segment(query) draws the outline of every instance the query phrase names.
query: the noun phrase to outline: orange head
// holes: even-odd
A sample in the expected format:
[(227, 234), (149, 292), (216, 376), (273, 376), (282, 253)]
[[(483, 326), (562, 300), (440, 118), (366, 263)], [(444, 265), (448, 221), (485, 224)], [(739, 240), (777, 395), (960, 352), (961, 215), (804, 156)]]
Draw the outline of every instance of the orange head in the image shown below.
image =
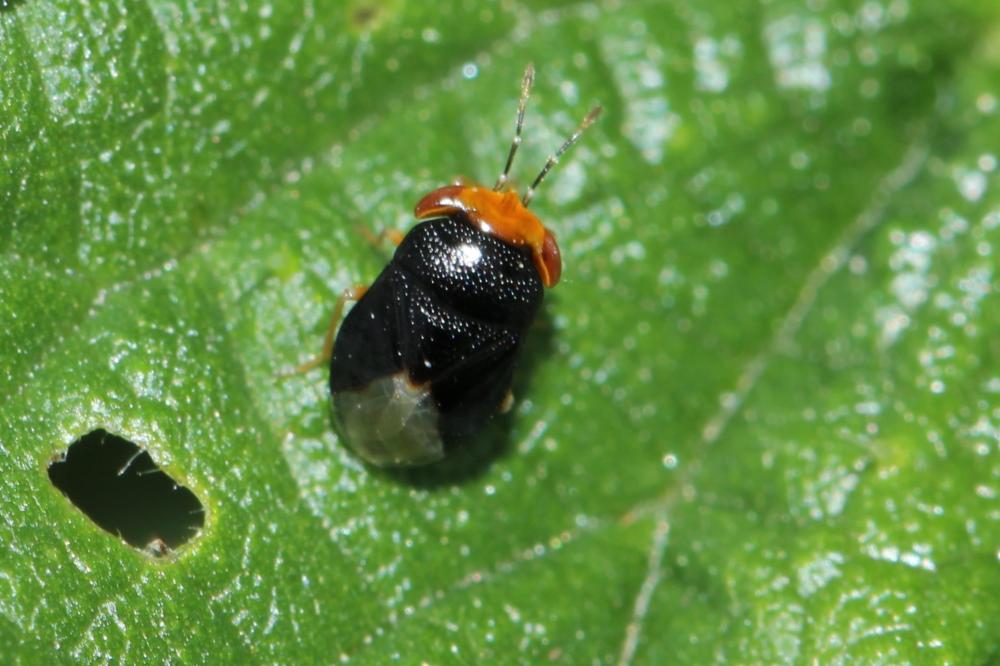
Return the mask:
[(522, 202), (514, 191), (500, 192), (476, 186), (450, 185), (433, 190), (419, 201), (415, 209), (415, 216), (419, 219), (447, 216), (457, 213), (461, 214), (472, 224), (484, 232), (517, 246), (527, 246), (531, 250), (533, 262), (545, 287), (552, 287), (558, 282), (561, 272), (561, 257), (555, 237)]
[(455, 184), (435, 189), (420, 200), (415, 209), (415, 215), (419, 219), (461, 214), (472, 224), (484, 231), (514, 245), (529, 247), (536, 268), (545, 287), (553, 287), (559, 280), (562, 268), (560, 252), (554, 235), (527, 208), (537, 188), (564, 152), (573, 145), (600, 114), (601, 107), (595, 107), (583, 120), (577, 129), (549, 159), (521, 199), (514, 191), (505, 190), (509, 171), (520, 143), (526, 104), (534, 78), (534, 68), (529, 64), (524, 73), (514, 138), (509, 151), (505, 167), (496, 184), (492, 189), (474, 185)]

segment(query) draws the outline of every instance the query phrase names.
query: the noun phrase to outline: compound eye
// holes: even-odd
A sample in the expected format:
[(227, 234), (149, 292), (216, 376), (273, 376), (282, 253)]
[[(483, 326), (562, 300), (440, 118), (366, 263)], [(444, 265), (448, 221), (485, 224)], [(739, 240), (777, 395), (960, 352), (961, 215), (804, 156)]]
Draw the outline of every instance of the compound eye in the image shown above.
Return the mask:
[(445, 216), (464, 210), (464, 206), (461, 201), (462, 193), (469, 188), (459, 185), (448, 185), (434, 190), (423, 197), (415, 207), (415, 218), (420, 219), (426, 219)]
[(548, 229), (546, 229), (541, 252), (541, 262), (545, 269), (542, 275), (543, 281), (546, 287), (551, 287), (558, 283), (560, 278), (562, 269), (561, 256), (555, 237)]

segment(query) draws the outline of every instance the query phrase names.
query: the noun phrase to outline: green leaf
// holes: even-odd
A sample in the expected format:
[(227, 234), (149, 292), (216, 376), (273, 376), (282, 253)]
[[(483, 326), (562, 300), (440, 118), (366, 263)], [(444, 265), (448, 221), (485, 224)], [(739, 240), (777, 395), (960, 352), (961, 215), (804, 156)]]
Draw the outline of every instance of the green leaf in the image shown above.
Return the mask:
[[(633, 3), (453, 4), (382, 2), (187, 5), (0, 1), (0, 466), (6, 485), (0, 520), (0, 645), (11, 662), (402, 663), (987, 663), (1000, 654), (1000, 306), (995, 252), (1000, 251), (1000, 102), (996, 88), (1000, 10), (988, 0), (937, 5), (905, 2)], [(523, 183), (594, 102), (606, 113), (545, 185), (533, 208), (560, 237), (566, 270), (528, 344), (515, 384), (518, 405), (454, 462), (424, 472), (390, 473), (367, 468), (345, 451), (331, 427), (325, 372), (280, 379), (277, 374), (315, 354), (338, 291), (373, 279), (384, 261), (357, 230), (408, 229), (415, 200), (458, 174), (491, 183), (509, 147), (521, 71), (531, 61), (539, 73), (515, 173)], [(196, 540), (156, 560), (101, 530), (50, 484), (45, 469), (72, 441), (99, 427), (135, 441), (206, 506), (206, 526)]]

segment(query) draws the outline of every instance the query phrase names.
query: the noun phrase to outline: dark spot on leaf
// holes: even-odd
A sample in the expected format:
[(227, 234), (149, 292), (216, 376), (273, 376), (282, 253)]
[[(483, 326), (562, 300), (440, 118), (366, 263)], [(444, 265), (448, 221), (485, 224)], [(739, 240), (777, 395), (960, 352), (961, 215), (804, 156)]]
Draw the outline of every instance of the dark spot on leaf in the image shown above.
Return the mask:
[(98, 428), (71, 444), (64, 457), (51, 463), (48, 468), (49, 479), (76, 506), (102, 528), (121, 537), (125, 542), (154, 556), (162, 556), (191, 539), (204, 525), (204, 508), (195, 495), (158, 468), (148, 453), (129, 441)]
[(349, 4), (347, 9), (350, 25), (353, 30), (359, 33), (371, 32), (378, 29), (397, 9), (393, 0), (359, 0)]
[(363, 5), (356, 8), (355, 9), (352, 15), (352, 20), (357, 27), (362, 28), (368, 25), (374, 21), (378, 14), (379, 8), (374, 5)]

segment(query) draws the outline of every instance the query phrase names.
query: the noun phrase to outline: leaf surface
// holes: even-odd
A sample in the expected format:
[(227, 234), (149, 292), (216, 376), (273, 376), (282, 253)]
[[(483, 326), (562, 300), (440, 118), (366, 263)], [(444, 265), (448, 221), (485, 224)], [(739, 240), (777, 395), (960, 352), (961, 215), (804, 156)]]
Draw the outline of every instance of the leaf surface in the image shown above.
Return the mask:
[[(7, 487), (0, 515), (0, 643), (16, 662), (365, 663), (706, 663), (986, 663), (1000, 652), (1000, 434), (1000, 323), (994, 243), (1000, 243), (999, 113), (995, 81), (1000, 13), (987, 1), (926, 8), (904, 2), (707, 4), (680, 2), (426, 5), (391, 2), (186, 5), (25, 1), (0, 5), (0, 459)], [(374, 278), (385, 260), (357, 230), (408, 229), (417, 198), (458, 175), (492, 183), (509, 146), (521, 70), (530, 61), (539, 70), (515, 177), (526, 182), (594, 102), (606, 113), (545, 184), (533, 208), (559, 236), (566, 268), (530, 338), (514, 386), (518, 406), (452, 462), (433, 469), (393, 474), (366, 468), (344, 450), (331, 427), (325, 373), (276, 376), (317, 352), (337, 293)], [(154, 560), (100, 530), (49, 483), (46, 465), (76, 439), (97, 427), (130, 438), (201, 499), (207, 511), (203, 534), (168, 558)]]

